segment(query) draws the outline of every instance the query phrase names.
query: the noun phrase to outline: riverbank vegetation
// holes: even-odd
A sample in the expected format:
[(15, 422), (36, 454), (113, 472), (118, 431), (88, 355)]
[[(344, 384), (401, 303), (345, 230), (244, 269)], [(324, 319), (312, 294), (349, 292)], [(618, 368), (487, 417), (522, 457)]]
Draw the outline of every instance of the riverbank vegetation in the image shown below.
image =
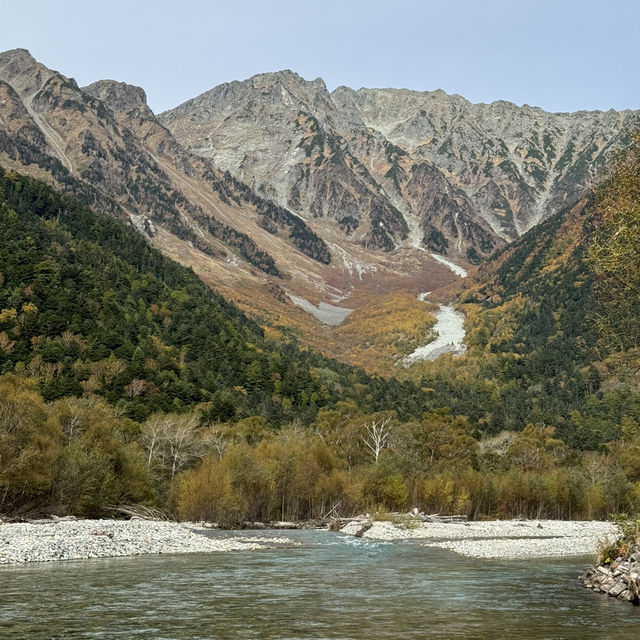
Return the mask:
[(628, 560), (631, 556), (635, 554), (636, 559), (640, 559), (640, 518), (633, 519), (624, 514), (613, 514), (612, 519), (619, 529), (620, 535), (614, 540), (607, 539), (603, 540), (600, 546), (597, 564), (602, 565), (610, 565), (619, 559)]
[(460, 297), (467, 317), (467, 356), (413, 365), (402, 379), (386, 380), (325, 358), (289, 340), (269, 341), (261, 328), (207, 287), (192, 272), (161, 256), (131, 229), (52, 191), (42, 183), (0, 170), (0, 513), (23, 516), (50, 512), (90, 517), (116, 515), (119, 505), (138, 504), (162, 508), (181, 518), (214, 520), (232, 527), (244, 522), (316, 518), (366, 511), (401, 511), (415, 507), (425, 512), (486, 517), (606, 518), (608, 514), (640, 510), (640, 362), (635, 325), (640, 296), (633, 283), (620, 278), (636, 253), (618, 245), (617, 225), (621, 219), (630, 238), (640, 226), (637, 206), (640, 159), (637, 142), (593, 199), (540, 225), (486, 267)]
[[(503, 432), (499, 436), (478, 440), (467, 420), (442, 410), (427, 413), (419, 420), (400, 422), (392, 412), (365, 413), (352, 401), (339, 401), (334, 409), (322, 409), (307, 427), (296, 421), (276, 429), (260, 416), (225, 422), (208, 419), (205, 411), (153, 414), (140, 423), (132, 420), (96, 396), (45, 401), (34, 381), (7, 374), (0, 379), (0, 509), (5, 513), (25, 515), (50, 512), (90, 517), (117, 515), (116, 506), (136, 503), (165, 508), (180, 518), (213, 520), (232, 527), (247, 521), (296, 520), (375, 510), (403, 511), (413, 507), (432, 513), (464, 513), (473, 518), (492, 517), (605, 518), (608, 513), (637, 510), (640, 506), (640, 429), (627, 421), (623, 437), (608, 444), (603, 451), (577, 451), (556, 437), (552, 427), (528, 425), (522, 432)], [(371, 428), (385, 423), (385, 431)]]

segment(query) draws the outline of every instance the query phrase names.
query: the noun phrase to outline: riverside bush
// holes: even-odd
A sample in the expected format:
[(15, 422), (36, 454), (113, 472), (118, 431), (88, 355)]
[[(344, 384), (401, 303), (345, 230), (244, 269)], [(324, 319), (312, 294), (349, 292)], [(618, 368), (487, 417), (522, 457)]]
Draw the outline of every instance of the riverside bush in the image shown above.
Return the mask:
[(598, 564), (609, 564), (620, 557), (626, 560), (634, 553), (640, 552), (640, 514), (634, 517), (630, 517), (626, 514), (612, 514), (609, 519), (618, 526), (620, 530), (620, 535), (614, 540), (606, 539), (602, 541), (599, 550)]

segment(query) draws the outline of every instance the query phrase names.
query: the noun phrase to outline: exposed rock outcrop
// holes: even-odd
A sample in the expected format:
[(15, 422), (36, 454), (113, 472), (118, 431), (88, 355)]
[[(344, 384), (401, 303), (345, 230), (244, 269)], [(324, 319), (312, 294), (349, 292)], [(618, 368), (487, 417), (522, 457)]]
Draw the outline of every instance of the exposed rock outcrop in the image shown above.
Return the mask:
[(152, 118), (153, 114), (147, 104), (146, 93), (141, 87), (111, 80), (102, 80), (82, 88), (89, 94), (105, 103), (110, 109), (116, 113), (124, 113), (128, 114), (137, 109)]
[(386, 249), (408, 244), (474, 261), (516, 237), (556, 211), (575, 203), (602, 173), (611, 152), (627, 143), (629, 131), (640, 124), (639, 112), (587, 112), (551, 114), (537, 108), (500, 101), (490, 104), (473, 104), (455, 94), (389, 89), (351, 89), (343, 86), (330, 93), (320, 78), (309, 82), (290, 71), (256, 75), (246, 81), (223, 84), (159, 116), (182, 144), (248, 183), (260, 193), (304, 216), (324, 217), (352, 239)]

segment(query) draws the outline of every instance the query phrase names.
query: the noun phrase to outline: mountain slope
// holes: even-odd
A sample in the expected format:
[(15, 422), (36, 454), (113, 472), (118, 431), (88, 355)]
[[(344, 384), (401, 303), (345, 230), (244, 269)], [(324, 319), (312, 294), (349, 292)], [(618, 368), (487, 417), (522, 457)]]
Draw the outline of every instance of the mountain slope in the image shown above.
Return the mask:
[[(188, 175), (206, 174), (215, 191), (224, 177), (198, 158), (193, 165), (189, 156), (157, 122), (146, 104), (146, 97), (141, 89), (114, 82), (97, 83), (82, 91), (74, 82), (40, 65), (25, 51), (4, 53), (0, 58), (0, 76), (5, 80), (12, 104), (22, 103), (22, 111), (16, 106), (14, 110), (18, 116), (6, 120), (30, 119), (24, 127), (31, 129), (38, 128), (42, 134), (37, 141), (44, 150), (58, 159), (64, 168), (117, 202), (139, 226), (145, 224), (143, 216), (189, 241), (202, 251), (214, 255), (220, 251), (220, 242), (233, 247), (249, 262), (267, 273), (280, 275), (272, 258), (257, 248), (251, 238), (222, 223), (183, 194), (170, 175), (170, 167), (163, 166), (165, 159)], [(314, 255), (326, 263), (330, 260), (328, 252), (320, 239), (310, 234), (310, 245), (317, 244)], [(266, 203), (261, 203), (265, 209), (264, 216), (278, 217)], [(282, 221), (285, 226), (300, 224), (298, 219)]]
[[(265, 198), (211, 162), (186, 150), (148, 109), (143, 89), (105, 79), (80, 89), (73, 80), (36, 62), (25, 49), (0, 53), (0, 162), (5, 166), (42, 179), (135, 226), (158, 250), (194, 269), (203, 280), (239, 304), (263, 325), (279, 326), (329, 354), (349, 361), (352, 353), (342, 338), (291, 301), (290, 295), (314, 303), (338, 304), (351, 296), (364, 311), (376, 302), (365, 295), (367, 291), (402, 292), (408, 305), (418, 291), (454, 281), (456, 277), (424, 251), (410, 248), (388, 253), (347, 240), (338, 228), (328, 230), (322, 219), (305, 218)], [(375, 193), (368, 202), (385, 209)], [(397, 352), (391, 346), (389, 359)]]
[(544, 221), (486, 264), (466, 283), (459, 297), (460, 307), (465, 313), (467, 354), (463, 359), (417, 364), (406, 375), (432, 390), (438, 402), (474, 419), (481, 430), (493, 433), (524, 428), (527, 423), (553, 425), (562, 439), (573, 447), (597, 449), (640, 423), (640, 384), (637, 348), (637, 310), (640, 304), (639, 290), (620, 278), (621, 273), (637, 283), (637, 243), (639, 220), (640, 155), (637, 140), (618, 160), (612, 175), (576, 205)]
[[(514, 400), (511, 370), (494, 370), (491, 358), (483, 371), (473, 359), (460, 360), (457, 375), (450, 378), (452, 359), (437, 363), (438, 376), (423, 375), (422, 387), (372, 377), (292, 344), (270, 342), (256, 325), (202, 283), (192, 272), (165, 258), (132, 229), (60, 195), (41, 182), (0, 170), (0, 508), (5, 516), (29, 518), (58, 514), (97, 518), (135, 512), (140, 504), (167, 510), (184, 519), (204, 519), (235, 527), (257, 520), (324, 518), (328, 515), (408, 509), (482, 517), (606, 518), (608, 514), (637, 508), (640, 473), (640, 395), (621, 388), (593, 393), (563, 422), (563, 405), (554, 417), (565, 443), (547, 422), (512, 432), (519, 426), (514, 420), (499, 438), (477, 439), (493, 423), (469, 412), (469, 420), (444, 406), (444, 380), (453, 388), (448, 399), (470, 408), (481, 399), (485, 413), (501, 402), (507, 412)], [(539, 260), (523, 267), (517, 250), (502, 256), (470, 291), (481, 314), (510, 317), (528, 303), (532, 310), (549, 288), (545, 274), (554, 270), (555, 297), (565, 303), (543, 309), (545, 313), (572, 306), (566, 302), (577, 274), (575, 248), (587, 217), (577, 209), (546, 222), (537, 241), (534, 232), (525, 237)], [(472, 346), (497, 345), (504, 364), (510, 335), (502, 327)], [(550, 405), (536, 407), (533, 402), (528, 415), (546, 418)], [(540, 345), (556, 331), (545, 329), (531, 344)], [(514, 286), (522, 287), (525, 305), (506, 304), (519, 296)], [(546, 395), (529, 387), (525, 396), (540, 401)], [(387, 436), (375, 441), (375, 429), (382, 424)], [(602, 453), (582, 451), (608, 442)], [(491, 387), (493, 370), (495, 397), (481, 391)], [(521, 373), (531, 375), (526, 360)], [(560, 397), (552, 385), (545, 392)], [(579, 333), (567, 326), (568, 338)], [(516, 352), (525, 359), (529, 347)]]
[(178, 411), (199, 406), (212, 420), (262, 415), (275, 427), (288, 419), (311, 419), (319, 408), (347, 398), (366, 405), (393, 406), (419, 414), (424, 397), (415, 387), (383, 381), (299, 347), (292, 341), (267, 341), (262, 330), (220, 295), (211, 291), (193, 272), (168, 259), (147, 244), (144, 238), (118, 221), (97, 214), (69, 198), (57, 194), (46, 184), (0, 169), (0, 373), (14, 373), (36, 380), (46, 401), (73, 395), (99, 395), (140, 421), (152, 411)]
[(503, 102), (474, 105), (457, 95), (389, 89), (351, 89), (341, 86), (330, 94), (321, 79), (308, 82), (291, 71), (257, 75), (245, 81), (224, 84), (158, 116), (183, 145), (252, 185), (257, 191), (307, 217), (323, 218), (353, 240), (390, 250), (399, 245), (411, 245), (473, 261), (490, 254), (553, 213), (576, 202), (602, 173), (611, 151), (626, 144), (630, 130), (640, 123), (639, 112), (583, 112), (553, 115), (536, 108)]
[[(481, 269), (462, 295), (470, 347), (465, 357), (415, 365), (406, 372), (420, 385), (374, 377), (296, 346), (295, 340), (277, 340), (206, 286), (194, 273), (168, 259), (150, 245), (162, 232), (148, 238), (132, 228), (124, 206), (111, 212), (124, 220), (98, 215), (42, 183), (0, 170), (0, 374), (0, 408), (0, 510), (19, 515), (73, 514), (96, 517), (113, 514), (113, 506), (141, 502), (175, 510), (182, 518), (209, 518), (235, 525), (258, 519), (325, 517), (329, 513), (418, 508), (428, 512), (466, 513), (470, 516), (591, 518), (638, 509), (640, 471), (640, 385), (637, 328), (639, 301), (637, 240), (640, 235), (640, 154), (636, 145), (596, 193), (537, 226)], [(387, 308), (402, 309), (395, 297), (384, 297), (373, 278), (354, 294), (376, 299), (378, 315), (351, 314), (354, 325), (373, 323), (373, 331), (406, 333), (412, 314), (398, 327), (387, 319)], [(380, 423), (390, 428), (377, 456), (371, 434)], [(65, 169), (69, 187), (90, 186)], [(349, 319), (340, 329), (358, 347)], [(609, 301), (625, 301), (606, 322)], [(172, 170), (191, 189), (200, 184)], [(621, 328), (637, 335), (611, 340)], [(189, 448), (175, 455), (177, 439)], [(108, 95), (108, 84), (91, 90)], [(632, 316), (621, 326), (620, 312)]]
[[(473, 105), (456, 96), (388, 90), (327, 90), (322, 81), (306, 82), (293, 73), (263, 74), (245, 82), (224, 85), (159, 118), (153, 115), (140, 88), (105, 79), (81, 89), (72, 80), (39, 64), (23, 49), (0, 54), (0, 163), (35, 176), (134, 226), (156, 248), (185, 265), (266, 327), (297, 338), (330, 356), (389, 375), (400, 357), (426, 340), (433, 320), (415, 295), (451, 285), (458, 277), (430, 253), (461, 256), (465, 265), (504, 247), (504, 242), (555, 209), (578, 198), (589, 181), (600, 174), (611, 150), (623, 143), (637, 112), (554, 114), (507, 104)], [(332, 326), (306, 312), (324, 305), (337, 306), (340, 314), (352, 312), (343, 326)], [(502, 233), (486, 214), (497, 195), (509, 202), (500, 204), (511, 231)], [(545, 173), (544, 188), (533, 179), (535, 166)]]

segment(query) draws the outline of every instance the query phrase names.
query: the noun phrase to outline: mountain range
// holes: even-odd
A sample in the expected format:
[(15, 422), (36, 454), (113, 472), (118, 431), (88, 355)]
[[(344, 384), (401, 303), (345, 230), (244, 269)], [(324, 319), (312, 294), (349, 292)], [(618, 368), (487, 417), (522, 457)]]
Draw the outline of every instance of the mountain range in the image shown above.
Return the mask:
[[(46, 181), (131, 224), (162, 253), (185, 264), (264, 325), (283, 327), (328, 354), (376, 369), (381, 357), (389, 362), (426, 336), (425, 306), (414, 299), (420, 291), (442, 289), (458, 280), (442, 256), (469, 268), (558, 211), (575, 204), (604, 173), (613, 154), (628, 143), (630, 133), (640, 122), (640, 111), (551, 114), (537, 108), (501, 102), (474, 105), (459, 96), (438, 91), (422, 93), (400, 89), (337, 89), (330, 93), (321, 78), (310, 82), (290, 71), (256, 75), (247, 81), (224, 84), (159, 116), (150, 111), (142, 88), (104, 79), (81, 89), (74, 80), (37, 62), (25, 49), (0, 53), (0, 164)], [(382, 332), (394, 327), (393, 343), (380, 347)]]
[[(258, 521), (319, 518), (332, 514), (418, 510), (476, 517), (602, 518), (640, 508), (640, 282), (637, 265), (640, 218), (640, 136), (633, 132), (639, 112), (554, 114), (503, 103), (472, 105), (457, 96), (401, 90), (327, 90), (322, 80), (307, 82), (288, 71), (221, 86), (165, 114), (154, 115), (141, 88), (105, 79), (85, 87), (37, 62), (26, 50), (0, 53), (0, 512), (20, 517), (51, 514), (101, 517), (113, 515), (114, 505), (143, 504), (189, 520), (214, 519), (230, 527)], [(431, 342), (447, 301), (464, 337), (437, 351), (442, 356), (403, 367), (417, 347)]]
[(403, 245), (423, 247), (439, 253), (473, 261), (494, 252), (505, 241), (511, 241), (553, 213), (575, 203), (602, 170), (611, 151), (628, 143), (628, 132), (640, 122), (638, 112), (585, 112), (552, 114), (537, 108), (500, 101), (489, 104), (473, 104), (456, 94), (389, 89), (351, 89), (343, 86), (330, 93), (320, 77), (310, 83), (291, 71), (257, 75), (247, 81), (223, 84), (159, 116), (179, 142), (196, 154), (207, 157), (264, 195), (304, 216), (334, 220), (346, 236), (369, 246), (390, 250)]

